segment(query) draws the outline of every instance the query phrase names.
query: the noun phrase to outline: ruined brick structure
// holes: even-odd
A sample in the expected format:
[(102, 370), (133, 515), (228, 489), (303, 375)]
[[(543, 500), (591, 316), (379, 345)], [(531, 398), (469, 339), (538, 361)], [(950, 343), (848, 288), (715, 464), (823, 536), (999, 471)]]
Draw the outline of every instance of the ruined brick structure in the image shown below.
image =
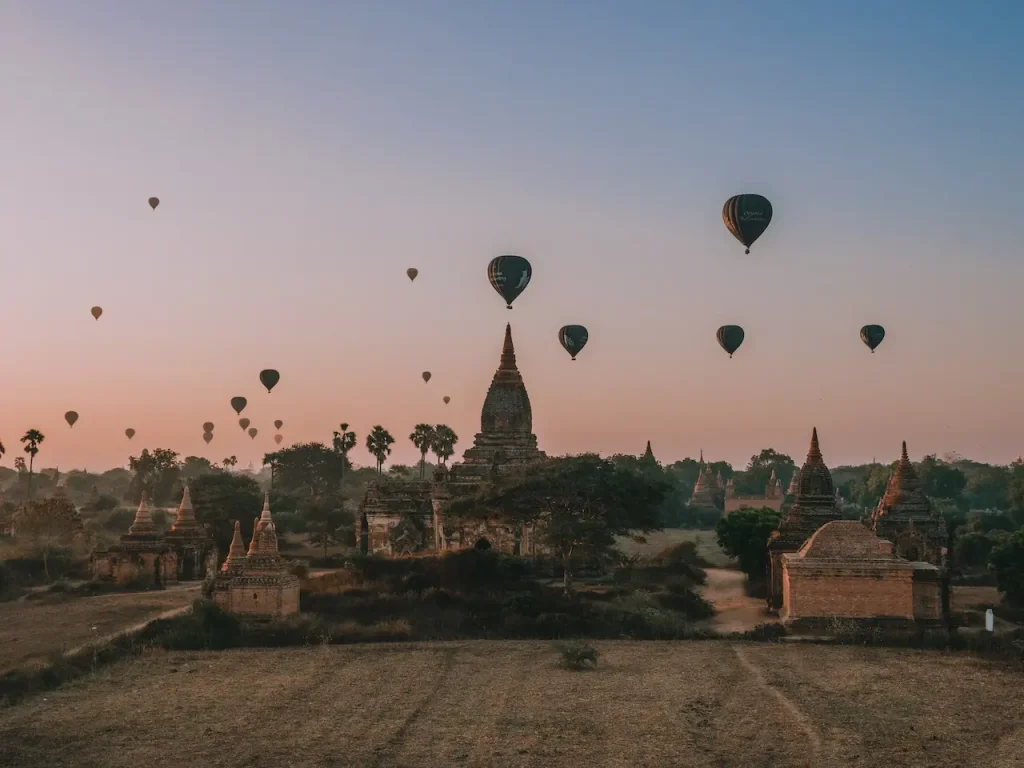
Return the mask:
[(907, 561), (894, 553), (892, 543), (878, 537), (860, 521), (832, 521), (819, 528), (796, 553), (781, 553), (782, 610), (780, 614), (784, 624), (812, 626), (837, 618), (872, 624), (895, 624), (936, 623), (942, 620), (939, 568), (928, 563)]
[(768, 608), (777, 612), (783, 605), (782, 554), (797, 552), (812, 534), (825, 524), (841, 517), (836, 505), (833, 481), (820, 451), (817, 433), (814, 427), (808, 453), (797, 480), (797, 488), (791, 504), (785, 508), (777, 530), (772, 532), (768, 542), (769, 557), (768, 586)]
[(177, 582), (177, 556), (161, 534), (155, 529), (146, 493), (143, 492), (135, 518), (128, 533), (122, 536), (119, 544), (112, 545), (107, 549), (98, 549), (93, 552), (91, 562), (93, 577), (97, 579), (111, 579), (120, 584), (135, 582), (144, 582), (159, 586)]
[(889, 480), (886, 491), (874, 511), (871, 519), (872, 528), (877, 535), (893, 542), (896, 554), (911, 561), (923, 561), (938, 566), (944, 565), (947, 543), (946, 523), (922, 491), (920, 482), (915, 469), (908, 456), (906, 444), (904, 440), (900, 459)]
[(238, 520), (227, 557), (213, 580), (212, 597), (214, 604), (226, 611), (237, 614), (249, 619), (267, 620), (279, 618), (297, 613), (299, 609), (299, 580), (280, 556), (275, 529), (269, 506), (269, 494), (266, 494), (261, 515), (254, 523), (253, 535), (247, 552), (243, 546)]
[(724, 504), (724, 511), (726, 515), (741, 508), (747, 507), (752, 508), (768, 508), (781, 512), (784, 496), (783, 489), (773, 469), (770, 479), (765, 487), (763, 495), (738, 495), (735, 491), (731, 480), (727, 483)]
[(493, 548), (509, 553), (536, 554), (533, 531), (496, 519), (484, 521), (456, 519), (445, 514), (447, 503), (454, 498), (470, 494), (498, 474), (546, 459), (537, 446), (537, 439), (532, 429), (532, 410), (528, 394), (517, 366), (510, 325), (507, 324), (500, 361), (484, 400), (481, 413), (481, 430), (474, 436), (474, 445), (465, 451), (461, 462), (448, 468), (439, 468), (432, 482), (386, 480), (368, 488), (360, 509), (360, 531), (366, 551), (382, 554), (398, 554), (429, 551), (448, 551), (470, 547)]
[(186, 484), (174, 522), (164, 538), (176, 555), (178, 579), (183, 581), (201, 579), (205, 578), (209, 570), (215, 567), (217, 554), (212, 534), (208, 527), (196, 519), (190, 497), (189, 488)]

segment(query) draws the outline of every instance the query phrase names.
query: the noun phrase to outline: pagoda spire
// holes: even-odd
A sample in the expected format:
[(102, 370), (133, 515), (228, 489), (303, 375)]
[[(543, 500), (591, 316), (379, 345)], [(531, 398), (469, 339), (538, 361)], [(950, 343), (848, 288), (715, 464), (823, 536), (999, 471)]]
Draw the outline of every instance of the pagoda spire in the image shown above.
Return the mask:
[(269, 492), (265, 492), (264, 505), (261, 513), (260, 522), (272, 523), (269, 501)]
[(513, 341), (512, 339), (510, 323), (507, 323), (500, 361), (499, 370), (517, 371), (516, 359)]
[(186, 484), (183, 491), (183, 495), (176, 514), (175, 522), (173, 527), (176, 528), (183, 524), (188, 525), (195, 522), (194, 509), (190, 497), (190, 493), (189, 486)]
[(648, 440), (646, 445), (646, 449), (642, 459), (649, 460), (654, 460), (655, 458), (653, 454), (652, 448), (650, 440)]
[(823, 464), (823, 458), (820, 450), (816, 426), (812, 430), (811, 440), (805, 464)]
[(129, 530), (129, 535), (152, 534), (154, 531), (154, 526), (146, 492), (143, 490), (135, 518)]
[(239, 520), (234, 522), (234, 531), (228, 554), (221, 568), (222, 571), (227, 571), (239, 565), (241, 561), (247, 557), (246, 550), (241, 536)]
[(256, 553), (258, 545), (260, 520), (258, 519), (254, 519), (252, 538), (251, 538), (247, 554), (251, 556)]

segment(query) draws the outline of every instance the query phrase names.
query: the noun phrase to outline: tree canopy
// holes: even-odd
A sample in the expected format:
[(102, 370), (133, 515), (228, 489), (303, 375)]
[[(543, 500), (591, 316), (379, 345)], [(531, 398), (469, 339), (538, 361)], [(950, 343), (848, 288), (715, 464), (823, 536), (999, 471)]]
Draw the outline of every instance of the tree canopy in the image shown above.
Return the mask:
[(129, 456), (129, 466), (135, 474), (129, 488), (129, 497), (132, 503), (137, 504), (141, 499), (142, 491), (146, 492), (149, 499), (154, 505), (162, 505), (171, 500), (181, 473), (181, 468), (177, 459), (178, 455), (174, 450), (158, 448), (151, 452), (144, 448), (139, 457)]
[(264, 456), (264, 463), (274, 466), (274, 487), (279, 490), (304, 496), (319, 496), (337, 492), (343, 479), (347, 457), (342, 453), (317, 442), (298, 443)]
[(768, 561), (767, 545), (769, 536), (778, 526), (781, 514), (769, 508), (749, 508), (745, 507), (730, 513), (719, 521), (716, 531), (718, 543), (726, 554), (737, 559), (741, 569), (747, 574), (751, 581), (762, 581), (766, 576)]

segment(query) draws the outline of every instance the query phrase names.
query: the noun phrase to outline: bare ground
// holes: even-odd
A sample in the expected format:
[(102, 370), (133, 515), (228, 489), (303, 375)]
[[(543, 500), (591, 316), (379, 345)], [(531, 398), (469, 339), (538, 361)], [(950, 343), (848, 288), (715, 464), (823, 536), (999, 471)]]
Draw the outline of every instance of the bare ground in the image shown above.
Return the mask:
[(547, 768), (634, 766), (768, 766), (812, 768), (823, 766), (1024, 766), (1024, 687), (1021, 672), (959, 654), (864, 648), (712, 642), (662, 643), (599, 642), (599, 668), (583, 673), (563, 670), (549, 643), (476, 641), (452, 643), (351, 646), (199, 653), (155, 652), (108, 668), (0, 713), (0, 765), (9, 766), (255, 766), (543, 766)]
[(113, 593), (88, 597), (48, 597), (44, 600), (19, 600), (0, 603), (0, 674), (10, 669), (42, 663), (54, 652), (67, 651), (118, 632), (171, 610), (187, 606), (200, 594), (200, 584), (195, 582), (157, 591)]

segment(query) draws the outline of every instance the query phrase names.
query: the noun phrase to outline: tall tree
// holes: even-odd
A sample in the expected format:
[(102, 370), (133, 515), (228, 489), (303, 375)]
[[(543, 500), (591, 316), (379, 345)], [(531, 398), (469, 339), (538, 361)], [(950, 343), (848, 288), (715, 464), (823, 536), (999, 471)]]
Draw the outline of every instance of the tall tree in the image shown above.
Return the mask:
[(264, 455), (263, 463), (274, 467), (275, 477), (275, 487), (283, 492), (314, 497), (337, 493), (343, 476), (345, 459), (343, 455), (321, 443), (312, 442), (293, 444), (279, 451)]
[(45, 437), (39, 430), (33, 429), (29, 429), (20, 440), (24, 444), (24, 451), (29, 455), (28, 500), (32, 501), (32, 480), (34, 459), (39, 451), (39, 445), (44, 441)]
[(992, 551), (990, 557), (990, 566), (995, 572), (999, 590), (1004, 593), (1007, 603), (1015, 607), (1024, 607), (1024, 528), (1008, 536), (996, 547)]
[(780, 453), (771, 448), (765, 448), (751, 458), (742, 474), (734, 479), (734, 486), (738, 494), (754, 495), (763, 494), (773, 471), (784, 489), (788, 486), (790, 479), (797, 468), (793, 459), (788, 455)]
[(391, 452), (391, 446), (394, 442), (393, 436), (380, 425), (375, 425), (366, 439), (366, 446), (368, 450), (376, 459), (377, 472), (381, 475), (383, 465), (387, 457)]
[(762, 580), (766, 577), (768, 561), (767, 541), (772, 531), (777, 528), (780, 517), (779, 513), (769, 508), (754, 509), (745, 507), (732, 512), (720, 520), (716, 530), (718, 543), (726, 554), (737, 559), (741, 568), (752, 582)]
[(514, 524), (535, 526), (538, 539), (560, 557), (563, 568), (563, 589), (571, 593), (574, 558), (606, 556), (614, 545), (616, 536), (649, 532), (661, 528), (658, 507), (670, 489), (668, 484), (645, 474), (631, 472), (593, 453), (554, 459), (529, 466), (487, 485), (475, 495), (454, 501), (448, 511), (455, 516), (482, 518), (499, 517)]
[(129, 466), (135, 473), (129, 491), (132, 503), (139, 503), (144, 490), (153, 504), (159, 506), (170, 500), (180, 476), (181, 469), (178, 460), (178, 455), (174, 450), (158, 448), (151, 452), (144, 448), (139, 457), (129, 456)]
[(950, 464), (939, 459), (934, 455), (929, 455), (924, 457), (917, 467), (918, 472), (924, 493), (929, 497), (959, 501), (966, 485), (966, 478), (963, 472)]
[(344, 500), (338, 493), (310, 498), (301, 506), (301, 513), (309, 533), (309, 541), (315, 545), (322, 546), (324, 559), (328, 558), (328, 547), (343, 544), (343, 530), (350, 530), (354, 521), (352, 514), (344, 509)]
[(49, 556), (53, 549), (70, 545), (75, 535), (81, 531), (80, 523), (74, 506), (68, 498), (53, 497), (42, 501), (30, 501), (19, 510), (16, 516), (15, 523), (18, 536), (28, 540), (42, 555), (46, 580), (50, 581)]
[(257, 482), (245, 474), (220, 472), (198, 476), (190, 485), (190, 495), (197, 519), (210, 526), (221, 561), (227, 555), (232, 539), (235, 519), (240, 522), (243, 534), (247, 540), (251, 538), (253, 520), (260, 515), (263, 495)]
[(344, 474), (345, 470), (350, 464), (348, 458), (348, 454), (357, 445), (357, 440), (355, 432), (349, 430), (349, 423), (340, 423), (340, 431), (334, 431), (333, 436), (333, 449), (343, 456), (342, 475), (340, 485), (344, 485)]
[(419, 471), (421, 480), (425, 477), (425, 458), (427, 453), (433, 445), (436, 439), (435, 427), (428, 424), (422, 423), (416, 425), (413, 432), (409, 435), (409, 439), (420, 452), (421, 456)]
[(439, 424), (434, 427), (434, 438), (431, 443), (430, 447), (433, 452), (438, 458), (438, 464), (446, 464), (447, 460), (454, 454), (454, 447), (457, 443), (459, 438), (455, 432), (447, 425)]
[(231, 471), (237, 464), (237, 460), (236, 456), (232, 455), (223, 459), (222, 464), (226, 471)]

